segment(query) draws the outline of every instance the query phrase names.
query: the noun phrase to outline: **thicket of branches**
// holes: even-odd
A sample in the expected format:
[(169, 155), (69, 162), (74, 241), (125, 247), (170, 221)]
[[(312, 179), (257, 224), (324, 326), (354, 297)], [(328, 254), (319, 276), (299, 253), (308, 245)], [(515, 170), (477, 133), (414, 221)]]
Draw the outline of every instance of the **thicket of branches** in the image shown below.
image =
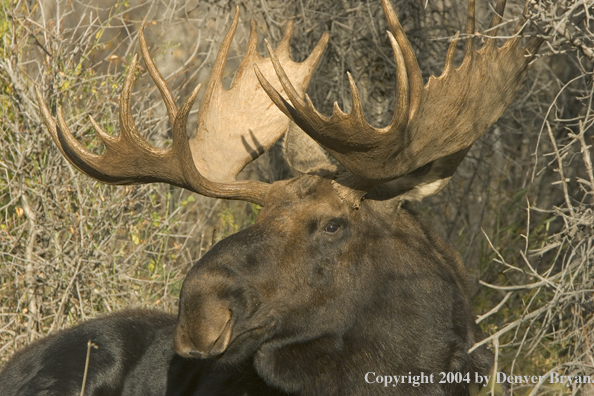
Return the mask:
[[(293, 58), (301, 60), (310, 52), (324, 30), (331, 34), (328, 48), (308, 91), (319, 109), (329, 114), (334, 100), (348, 110), (351, 101), (345, 71), (350, 71), (358, 83), (369, 122), (384, 126), (392, 116), (395, 68), (379, 1), (340, 0), (186, 1), (1, 0), (0, 17), (0, 361), (7, 360), (16, 348), (49, 332), (103, 313), (137, 305), (175, 311), (179, 288), (189, 267), (212, 243), (252, 222), (259, 209), (250, 205), (201, 198), (165, 185), (114, 187), (95, 182), (81, 174), (62, 158), (42, 125), (32, 87), (39, 86), (53, 113), (60, 105), (72, 130), (89, 149), (100, 154), (102, 148), (87, 119), (90, 114), (109, 132), (118, 133), (117, 97), (132, 56), (138, 52), (137, 30), (144, 24), (151, 53), (180, 103), (199, 82), (205, 80), (237, 4), (242, 15), (227, 67), (225, 80), (229, 84), (246, 45), (250, 18), (256, 18), (260, 35), (278, 43), (287, 20), (294, 19)], [(593, 226), (594, 172), (592, 168), (592, 89), (594, 0), (532, 0), (527, 34), (541, 34), (546, 40), (515, 102), (484, 138), (477, 142), (444, 192), (417, 206), (437, 230), (460, 251), (475, 280), (475, 306), (489, 346), (496, 352), (498, 369), (514, 375), (543, 375), (553, 371), (566, 375), (594, 375)], [(417, 55), (424, 79), (441, 73), (449, 40), (464, 27), (466, 0), (402, 0), (393, 2)], [(133, 112), (139, 130), (157, 147), (170, 144), (166, 111), (152, 82), (141, 68), (134, 87)], [(270, 181), (287, 177), (289, 172), (276, 147), (243, 174)], [(516, 394), (586, 394), (582, 386), (544, 385), (512, 388)], [(501, 37), (512, 33), (522, 13), (523, 1), (508, 1)], [(477, 30), (482, 38), (491, 18), (493, 2), (477, 0)]]

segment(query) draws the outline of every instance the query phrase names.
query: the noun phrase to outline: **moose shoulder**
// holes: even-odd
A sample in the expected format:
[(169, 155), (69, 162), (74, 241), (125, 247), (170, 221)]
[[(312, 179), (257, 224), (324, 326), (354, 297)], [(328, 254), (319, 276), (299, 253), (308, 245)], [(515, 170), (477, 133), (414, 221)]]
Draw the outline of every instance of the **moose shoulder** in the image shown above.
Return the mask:
[[(495, 42), (506, 0), (497, 0), (488, 36), (480, 51), (475, 48), (474, 0), (469, 2), (463, 63), (457, 68), (453, 66), (457, 38), (450, 46), (442, 75), (423, 84), (417, 60), (389, 0), (382, 0), (397, 71), (396, 108), (391, 123), (379, 129), (366, 123), (354, 78), (348, 75), (353, 98), (352, 111), (347, 115), (336, 106), (330, 118), (319, 113), (304, 92), (328, 39), (326, 34), (305, 62), (295, 63), (289, 57), (290, 25), (276, 52), (269, 47), (270, 60), (257, 55), (254, 24), (248, 48), (230, 90), (222, 89), (221, 76), (238, 20), (237, 13), (219, 52), (200, 107), (195, 137), (189, 138), (185, 125), (199, 86), (180, 108), (152, 60), (141, 31), (139, 37), (143, 59), (164, 100), (174, 139), (170, 149), (157, 149), (143, 140), (132, 121), (130, 100), (136, 59), (132, 64), (120, 98), (120, 135), (114, 138), (92, 122), (106, 149), (101, 156), (89, 152), (74, 138), (59, 110), (55, 121), (38, 90), (38, 101), (48, 131), (64, 156), (83, 172), (103, 182), (117, 184), (167, 182), (210, 197), (247, 200), (264, 206), (254, 225), (219, 242), (192, 267), (183, 284), (176, 327), (170, 339), (181, 358), (212, 362), (219, 367), (252, 366), (265, 385), (294, 395), (466, 395), (476, 390), (475, 374), (488, 375), (493, 359), (484, 345), (468, 353), (480, 336), (469, 299), (466, 272), (456, 252), (429, 230), (407, 206), (407, 202), (435, 194), (445, 186), (474, 142), (497, 120), (513, 99), (542, 40), (532, 39), (522, 46), (521, 33), (527, 21), (522, 17), (515, 35), (499, 48)], [(235, 180), (242, 168), (284, 135), (290, 162), (305, 174), (272, 184)], [(391, 387), (368, 379), (377, 376), (429, 375), (434, 380), (422, 384), (400, 383)], [(440, 372), (459, 373), (469, 381), (439, 383)], [(300, 160), (315, 152), (316, 161)]]

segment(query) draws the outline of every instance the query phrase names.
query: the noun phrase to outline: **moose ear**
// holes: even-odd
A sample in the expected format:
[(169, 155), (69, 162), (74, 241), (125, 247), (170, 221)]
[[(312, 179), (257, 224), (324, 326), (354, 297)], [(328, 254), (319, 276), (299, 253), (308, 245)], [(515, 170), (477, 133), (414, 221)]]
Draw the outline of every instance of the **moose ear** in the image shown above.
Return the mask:
[(370, 190), (366, 197), (370, 199), (382, 200), (391, 199), (402, 201), (418, 201), (436, 194), (446, 186), (461, 162), (471, 147), (470, 146), (455, 153), (445, 156), (425, 165), (402, 177), (376, 186)]
[(295, 171), (301, 174), (310, 173), (317, 173), (321, 171), (333, 173), (337, 171), (337, 166), (331, 156), (313, 139), (308, 135), (298, 126), (292, 121), (285, 134), (284, 145), (283, 149), (285, 158), (290, 167)]

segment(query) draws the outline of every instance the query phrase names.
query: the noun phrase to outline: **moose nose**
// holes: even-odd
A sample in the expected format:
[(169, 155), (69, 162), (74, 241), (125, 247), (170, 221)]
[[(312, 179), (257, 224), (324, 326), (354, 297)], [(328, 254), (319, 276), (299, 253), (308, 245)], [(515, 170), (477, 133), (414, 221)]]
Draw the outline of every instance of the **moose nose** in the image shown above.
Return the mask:
[(219, 356), (227, 349), (231, 338), (232, 330), (232, 314), (230, 310), (226, 309), (217, 309), (210, 311), (208, 315), (192, 315), (188, 318), (181, 315), (175, 332), (174, 341), (176, 352), (183, 357), (208, 358)]

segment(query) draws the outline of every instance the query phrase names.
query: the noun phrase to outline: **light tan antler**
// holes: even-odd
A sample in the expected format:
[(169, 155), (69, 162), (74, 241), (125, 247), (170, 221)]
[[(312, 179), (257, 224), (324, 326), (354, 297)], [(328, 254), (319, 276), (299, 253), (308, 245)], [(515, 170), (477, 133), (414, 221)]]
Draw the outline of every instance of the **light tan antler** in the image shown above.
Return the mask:
[[(225, 181), (234, 180), (236, 176), (248, 163), (268, 149), (279, 139), (289, 126), (290, 120), (272, 104), (269, 97), (261, 87), (254, 72), (254, 64), (267, 76), (274, 77), (275, 73), (270, 59), (261, 57), (257, 52), (256, 22), (252, 21), (251, 33), (247, 52), (237, 72), (231, 89), (227, 91), (222, 86), (222, 76), (225, 56), (233, 35), (229, 33), (221, 45), (225, 50), (220, 51), (215, 68), (212, 73), (207, 90), (201, 103), (196, 137), (190, 140), (190, 144), (198, 170), (207, 174), (215, 180)], [(308, 59), (301, 63), (296, 63), (291, 60), (289, 52), (293, 25), (290, 21), (285, 30), (284, 36), (276, 50), (275, 55), (288, 73), (293, 76), (297, 89), (297, 95), (303, 96), (316, 66), (328, 41), (328, 35), (324, 34)], [(230, 30), (235, 33), (236, 20)]]
[(532, 39), (524, 49), (520, 45), (520, 34), (526, 20), (522, 19), (514, 36), (500, 48), (496, 47), (495, 38), (505, 6), (505, 0), (499, 0), (491, 24), (491, 35), (480, 50), (476, 51), (474, 42), (475, 22), (475, 0), (469, 0), (464, 61), (457, 69), (453, 67), (456, 39), (449, 47), (442, 76), (436, 78), (432, 76), (424, 87), (421, 74), (416, 58), (389, 0), (381, 1), (391, 32), (388, 33), (397, 67), (397, 104), (392, 121), (384, 128), (374, 128), (365, 121), (360, 96), (353, 78), (348, 74), (352, 97), (352, 111), (347, 115), (335, 104), (332, 116), (328, 117), (318, 113), (307, 95), (302, 99), (278, 60), (271, 54), (276, 73), (291, 103), (271, 86), (266, 77), (256, 72), (261, 83), (277, 106), (359, 180), (355, 185), (367, 190), (378, 184), (393, 181), (395, 194), (401, 194), (424, 184), (423, 191), (417, 191), (411, 197), (418, 198), (433, 194), (443, 187), (470, 147), (506, 109), (519, 89), (533, 55), (541, 43), (541, 39)]
[[(163, 182), (179, 186), (206, 196), (231, 199), (241, 199), (262, 205), (270, 186), (265, 183), (253, 181), (235, 181), (236, 176), (246, 164), (255, 159), (278, 140), (289, 126), (289, 120), (271, 103), (267, 94), (261, 89), (253, 70), (255, 64), (268, 76), (274, 76), (273, 68), (268, 60), (258, 55), (256, 51), (257, 38), (256, 27), (253, 20), (247, 53), (243, 59), (230, 91), (222, 88), (222, 76), (228, 52), (238, 24), (239, 14), (238, 9), (231, 27), (222, 43), (199, 110), (197, 134), (189, 140), (186, 128), (187, 118), (199, 90), (200, 84), (179, 109), (175, 103), (171, 92), (150, 56), (142, 29), (139, 33), (141, 52), (150, 75), (161, 93), (172, 127), (173, 142), (170, 149), (160, 149), (151, 145), (142, 138), (135, 127), (131, 113), (131, 90), (137, 62), (135, 57), (130, 67), (120, 99), (120, 136), (114, 137), (108, 134), (91, 118), (91, 123), (105, 146), (105, 152), (101, 155), (90, 153), (71, 133), (59, 108), (56, 124), (47, 107), (40, 92), (36, 90), (38, 102), (45, 123), (54, 141), (64, 156), (81, 171), (102, 182), (113, 184), (125, 184)], [(284, 36), (275, 54), (275, 58), (281, 62), (298, 86), (296, 92), (304, 93), (329, 37), (324, 35), (308, 59), (301, 63), (292, 62), (289, 55), (289, 44), (293, 25), (289, 23)]]

